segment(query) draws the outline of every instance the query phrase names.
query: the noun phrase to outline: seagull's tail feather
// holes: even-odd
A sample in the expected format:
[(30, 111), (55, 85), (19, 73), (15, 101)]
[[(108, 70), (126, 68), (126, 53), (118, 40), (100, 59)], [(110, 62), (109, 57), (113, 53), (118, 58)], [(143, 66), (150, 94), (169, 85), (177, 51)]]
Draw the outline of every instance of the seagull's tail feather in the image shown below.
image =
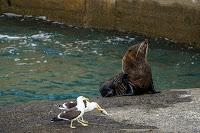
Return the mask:
[(55, 117), (51, 119), (51, 122), (62, 121), (64, 120), (62, 119), (57, 118), (59, 117)]

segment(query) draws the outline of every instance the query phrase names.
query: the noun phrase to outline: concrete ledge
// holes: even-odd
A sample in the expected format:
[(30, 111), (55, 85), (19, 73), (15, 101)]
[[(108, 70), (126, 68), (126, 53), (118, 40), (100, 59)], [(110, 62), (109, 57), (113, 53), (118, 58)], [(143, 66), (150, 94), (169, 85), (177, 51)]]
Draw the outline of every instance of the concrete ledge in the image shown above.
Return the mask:
[(24, 15), (45, 16), (52, 20), (61, 21), (67, 24), (78, 26), (86, 27), (90, 27), (115, 30), (123, 31), (128, 32), (135, 32), (144, 34), (148, 36), (157, 37), (166, 37), (173, 40), (181, 43), (185, 43), (193, 45), (200, 48), (200, 2), (197, 0), (42, 0), (0, 0), (0, 12), (11, 12)]
[(98, 98), (91, 100), (97, 102), (108, 111), (111, 115), (110, 117), (104, 116), (96, 112), (92, 112), (88, 113), (83, 117), (90, 122), (89, 127), (83, 127), (77, 123), (73, 123), (77, 126), (77, 129), (69, 129), (69, 122), (66, 121), (50, 123), (51, 118), (57, 115), (60, 111), (55, 106), (56, 104), (60, 104), (65, 101), (45, 102), (36, 102), (13, 106), (3, 107), (0, 108), (0, 132), (6, 133), (9, 132), (21, 133), (22, 132), (42, 132), (40, 133), (49, 132), (77, 132), (81, 133), (96, 132), (123, 132), (121, 133), (128, 132), (200, 132), (200, 88), (195, 89), (179, 90), (173, 90), (163, 91), (157, 94), (145, 95), (126, 97), (102, 98)]

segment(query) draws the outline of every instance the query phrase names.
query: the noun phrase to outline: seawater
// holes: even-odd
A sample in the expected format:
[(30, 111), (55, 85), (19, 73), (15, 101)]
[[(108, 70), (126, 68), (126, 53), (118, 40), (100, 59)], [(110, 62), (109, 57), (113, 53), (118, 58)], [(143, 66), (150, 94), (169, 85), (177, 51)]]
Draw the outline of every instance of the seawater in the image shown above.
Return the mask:
[[(59, 100), (75, 98), (80, 95), (91, 97), (101, 96), (98, 90), (100, 84), (121, 71), (121, 59), (128, 47), (145, 39), (145, 37), (132, 34), (82, 28), (67, 26), (39, 18), (29, 17), (24, 17), (6, 16), (2, 15), (0, 18), (0, 106), (18, 104), (38, 100)], [(156, 89), (158, 90), (180, 88), (193, 88), (200, 87), (200, 56), (199, 51), (195, 51), (190, 47), (186, 49), (181, 47), (177, 48), (175, 44), (167, 39), (157, 38), (148, 38), (150, 43), (150, 48), (148, 54), (148, 59), (151, 66)]]

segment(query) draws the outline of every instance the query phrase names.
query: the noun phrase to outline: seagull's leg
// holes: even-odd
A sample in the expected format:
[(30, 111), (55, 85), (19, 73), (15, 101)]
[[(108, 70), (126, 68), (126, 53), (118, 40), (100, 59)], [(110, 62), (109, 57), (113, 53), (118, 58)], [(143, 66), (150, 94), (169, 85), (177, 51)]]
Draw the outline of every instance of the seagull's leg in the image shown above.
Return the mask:
[(70, 128), (75, 128), (77, 127), (73, 126), (73, 120), (71, 120)]
[(88, 126), (88, 124), (82, 122), (81, 120), (77, 119), (77, 120), (80, 124), (84, 126)]
[(81, 120), (82, 122), (88, 124), (88, 121), (84, 120), (82, 115)]
[(78, 120), (86, 124), (88, 124), (88, 121), (83, 120), (83, 118), (81, 116)]

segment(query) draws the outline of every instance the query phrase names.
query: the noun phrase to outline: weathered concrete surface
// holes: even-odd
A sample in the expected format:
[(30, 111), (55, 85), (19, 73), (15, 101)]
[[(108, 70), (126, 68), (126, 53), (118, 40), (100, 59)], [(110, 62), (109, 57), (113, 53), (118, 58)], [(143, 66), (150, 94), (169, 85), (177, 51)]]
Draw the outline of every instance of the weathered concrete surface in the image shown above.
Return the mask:
[(41, 16), (46, 16), (52, 20), (61, 21), (71, 25), (90, 27), (107, 29), (123, 31), (130, 32), (135, 32), (144, 34), (148, 36), (157, 37), (166, 37), (175, 41), (180, 42), (191, 44), (196, 46), (200, 48), (200, 0), (0, 0), (1, 2), (0, 6), (1, 12), (11, 12), (19, 14)]
[(90, 122), (89, 127), (83, 127), (77, 123), (73, 124), (77, 126), (77, 129), (69, 129), (69, 123), (65, 121), (51, 123), (50, 119), (59, 113), (59, 111), (55, 106), (56, 104), (60, 104), (65, 101), (49, 102), (36, 102), (20, 105), (5, 107), (0, 107), (0, 132), (5, 133), (9, 133), (16, 132), (14, 133), (29, 132), (38, 133), (69, 132), (77, 132), (81, 133), (96, 132), (123, 132), (175, 132), (200, 132), (200, 88), (196, 89), (186, 90), (176, 90), (162, 91), (161, 93), (149, 95), (145, 95), (126, 97), (104, 98), (97, 98), (92, 100), (97, 102), (109, 112), (111, 116), (104, 116), (98, 113), (94, 112), (87, 113), (84, 118)]

